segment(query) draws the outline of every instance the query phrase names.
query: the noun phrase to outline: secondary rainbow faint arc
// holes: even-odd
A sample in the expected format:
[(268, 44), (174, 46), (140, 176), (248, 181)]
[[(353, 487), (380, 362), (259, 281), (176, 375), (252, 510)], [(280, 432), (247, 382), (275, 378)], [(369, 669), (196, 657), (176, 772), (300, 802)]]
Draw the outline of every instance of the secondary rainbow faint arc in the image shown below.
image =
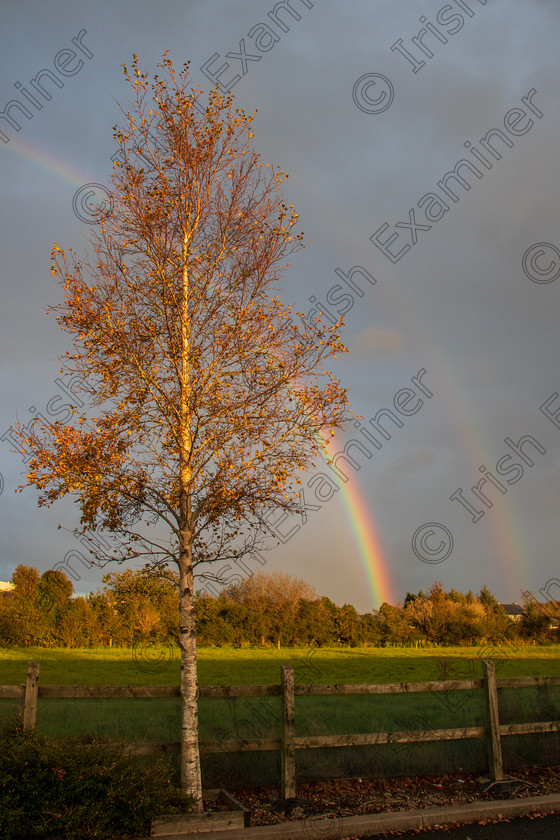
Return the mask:
[[(456, 377), (434, 337), (435, 331), (422, 321), (410, 301), (395, 283), (379, 285), (379, 294), (398, 308), (401, 327), (406, 335), (415, 335), (421, 342), (427, 357), (425, 366), (435, 378), (434, 397), (440, 400), (458, 433), (457, 437), (458, 445), (464, 456), (467, 469), (446, 489), (437, 505), (445, 511), (444, 521), (457, 521), (457, 516), (467, 523), (470, 515), (454, 503), (449, 500), (450, 493), (460, 486), (468, 492), (470, 484), (480, 479), (479, 466), (484, 464), (492, 470), (498, 456), (503, 454), (503, 445), (499, 449), (496, 443), (490, 445), (477, 420), (472, 406), (468, 403), (462, 390), (456, 383)], [(489, 516), (483, 519), (488, 528), (492, 544), (492, 551), (503, 574), (511, 578), (512, 572), (520, 589), (527, 586), (526, 564), (523, 559), (528, 553), (518, 525), (511, 509), (511, 497), (505, 496), (496, 490), (492, 496), (492, 510), (480, 503), (480, 507)], [(494, 455), (489, 454), (494, 449)]]
[(4, 147), (4, 151), (23, 161), (30, 163), (48, 175), (66, 183), (73, 187), (78, 188), (92, 181), (91, 176), (85, 174), (73, 166), (58, 159), (48, 152), (33, 145), (22, 137), (12, 139), (9, 144)]
[[(457, 447), (463, 454), (466, 462), (465, 469), (434, 502), (437, 507), (434, 515), (449, 519), (449, 524), (458, 517), (467, 523), (469, 514), (457, 504), (449, 501), (450, 494), (460, 485), (468, 492), (470, 485), (480, 480), (479, 466), (483, 464), (492, 469), (498, 457), (504, 453), (502, 436), (490, 444), (488, 436), (457, 382), (457, 378), (436, 338), (438, 326), (421, 317), (412, 295), (400, 289), (400, 276), (381, 261), (374, 247), (370, 258), (367, 265), (378, 279), (374, 292), (397, 314), (401, 332), (412, 344), (412, 337), (416, 338), (425, 353), (424, 366), (435, 379), (434, 395), (442, 405), (457, 431)], [(492, 510), (479, 503), (487, 517), (483, 518), (492, 542), (491, 556), (496, 558), (499, 571), (510, 579), (513, 573), (516, 587), (530, 589), (530, 552), (512, 509), (513, 494), (504, 495), (495, 489), (492, 496)], [(363, 244), (349, 220), (339, 215), (337, 207), (322, 200), (316, 203), (327, 230), (336, 231), (338, 250), (352, 253)], [(344, 329), (341, 337), (345, 341)]]

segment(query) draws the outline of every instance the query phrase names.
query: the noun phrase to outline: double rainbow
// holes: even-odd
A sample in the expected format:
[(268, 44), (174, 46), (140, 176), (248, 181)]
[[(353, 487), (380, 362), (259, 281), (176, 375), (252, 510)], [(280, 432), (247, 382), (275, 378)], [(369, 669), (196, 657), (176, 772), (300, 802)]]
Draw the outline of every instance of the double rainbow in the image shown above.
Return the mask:
[[(495, 458), (487, 457), (481, 444), (482, 437), (477, 430), (478, 424), (444, 359), (444, 355), (436, 345), (430, 328), (419, 321), (417, 311), (412, 302), (393, 282), (390, 287), (381, 283), (375, 288), (394, 310), (399, 322), (405, 325), (405, 334), (416, 337), (431, 358), (428, 369), (437, 373), (439, 381), (434, 390), (437, 395), (442, 394), (442, 402), (457, 431), (457, 438), (473, 477), (477, 474), (479, 465), (495, 463)], [(385, 555), (377, 524), (370, 504), (361, 490), (356, 475), (347, 482), (341, 483), (341, 495), (368, 581), (374, 603), (378, 605), (385, 601), (395, 604), (395, 594), (389, 571), (389, 561)], [(493, 551), (504, 574), (511, 580), (512, 575), (520, 589), (525, 585), (522, 560), (522, 539), (513, 516), (509, 511), (508, 499), (497, 493), (493, 507), (486, 521), (491, 528)], [(95, 179), (19, 136), (14, 138), (4, 148), (4, 152), (30, 164), (46, 174), (71, 186), (74, 190)], [(355, 232), (341, 228), (337, 218), (338, 236), (351, 235), (354, 244)], [(337, 437), (332, 437), (327, 446), (332, 447)], [(343, 448), (337, 446), (332, 453)], [(111, 168), (107, 160), (107, 172)]]

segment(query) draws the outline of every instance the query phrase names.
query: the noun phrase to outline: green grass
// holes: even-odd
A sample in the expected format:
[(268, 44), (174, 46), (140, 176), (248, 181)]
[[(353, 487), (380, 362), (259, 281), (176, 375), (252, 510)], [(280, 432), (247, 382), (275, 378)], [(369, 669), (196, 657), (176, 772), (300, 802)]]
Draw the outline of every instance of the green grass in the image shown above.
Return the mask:
[[(407, 648), (374, 648), (264, 649), (202, 648), (197, 652), (200, 685), (277, 684), (280, 678), (280, 664), (290, 663), (294, 666), (296, 683), (377, 683), (440, 680), (449, 672), (450, 678), (482, 675), (480, 653), (498, 662), (498, 677), (560, 674), (560, 646), (516, 646), (512, 644), (498, 648), (457, 647)], [(30, 647), (0, 650), (0, 685), (19, 684), (25, 682), (27, 662), (33, 660), (41, 663), (40, 682), (44, 684), (136, 685), (177, 685), (179, 681), (179, 649), (158, 648), (134, 649), (103, 648), (83, 649), (51, 649)]]

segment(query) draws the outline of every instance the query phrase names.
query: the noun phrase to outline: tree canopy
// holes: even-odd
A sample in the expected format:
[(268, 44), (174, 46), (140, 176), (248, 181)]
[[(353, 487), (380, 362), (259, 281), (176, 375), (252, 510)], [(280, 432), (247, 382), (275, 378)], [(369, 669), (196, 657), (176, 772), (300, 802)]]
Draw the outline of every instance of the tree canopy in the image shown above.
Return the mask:
[[(485, 586), (478, 596), (443, 590), (437, 583), (428, 592), (408, 593), (402, 604), (383, 604), (378, 612), (359, 614), (353, 605), (337, 605), (303, 581), (280, 572), (260, 573), (235, 586), (225, 587), (218, 596), (198, 592), (195, 603), (197, 645), (210, 646), (272, 646), (293, 647), (405, 645), (409, 646), (440, 645), (495, 646), (498, 657), (501, 645), (516, 641), (558, 642), (560, 606), (557, 601), (540, 602), (527, 592), (517, 621), (512, 621), (492, 594), (496, 606), (488, 606), (488, 591)], [(180, 636), (179, 596), (176, 572), (163, 579), (144, 569), (127, 569), (105, 574), (102, 589), (85, 597), (72, 597), (72, 582), (61, 572), (39, 572), (32, 567), (20, 565), (13, 574), (14, 587), (0, 596), (0, 645), (34, 645), (65, 647), (111, 645), (124, 647), (170, 645), (178, 644)]]

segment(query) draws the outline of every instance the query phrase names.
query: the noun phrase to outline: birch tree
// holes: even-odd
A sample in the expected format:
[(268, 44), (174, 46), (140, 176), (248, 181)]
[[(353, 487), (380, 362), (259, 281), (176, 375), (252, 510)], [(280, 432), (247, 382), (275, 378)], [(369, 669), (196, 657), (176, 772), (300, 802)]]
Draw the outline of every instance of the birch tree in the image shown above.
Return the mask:
[[(62, 359), (63, 371), (80, 375), (89, 400), (86, 409), (75, 407), (70, 422), (36, 423), (22, 446), (32, 453), (27, 480), (39, 490), (39, 505), (48, 505), (70, 493), (79, 504), (81, 530), (90, 535), (98, 562), (142, 560), (157, 572), (175, 563), (179, 576), (182, 718), (181, 774), (183, 787), (202, 808), (198, 736), (194, 574), (209, 574), (214, 562), (239, 557), (270, 539), (260, 523), (272, 509), (298, 510), (298, 484), (304, 471), (326, 452), (325, 438), (347, 418), (346, 391), (324, 363), (343, 349), (337, 326), (326, 326), (319, 318), (308, 324), (278, 298), (278, 281), (289, 257), (302, 246), (296, 212), (283, 203), (284, 172), (261, 162), (253, 146), (252, 116), (234, 107), (232, 96), (211, 91), (207, 110), (198, 103), (202, 92), (191, 83), (187, 64), (179, 73), (164, 54), (159, 77), (140, 72), (137, 57), (125, 73), (132, 89), (131, 105), (121, 109), (124, 122), (114, 130), (122, 153), (112, 177), (111, 213), (99, 212), (90, 240), (92, 250), (83, 254), (53, 246), (53, 272), (64, 289), (64, 301), (52, 307), (60, 326), (70, 334), (73, 346)], [(105, 551), (93, 531), (113, 534), (112, 549)]]

